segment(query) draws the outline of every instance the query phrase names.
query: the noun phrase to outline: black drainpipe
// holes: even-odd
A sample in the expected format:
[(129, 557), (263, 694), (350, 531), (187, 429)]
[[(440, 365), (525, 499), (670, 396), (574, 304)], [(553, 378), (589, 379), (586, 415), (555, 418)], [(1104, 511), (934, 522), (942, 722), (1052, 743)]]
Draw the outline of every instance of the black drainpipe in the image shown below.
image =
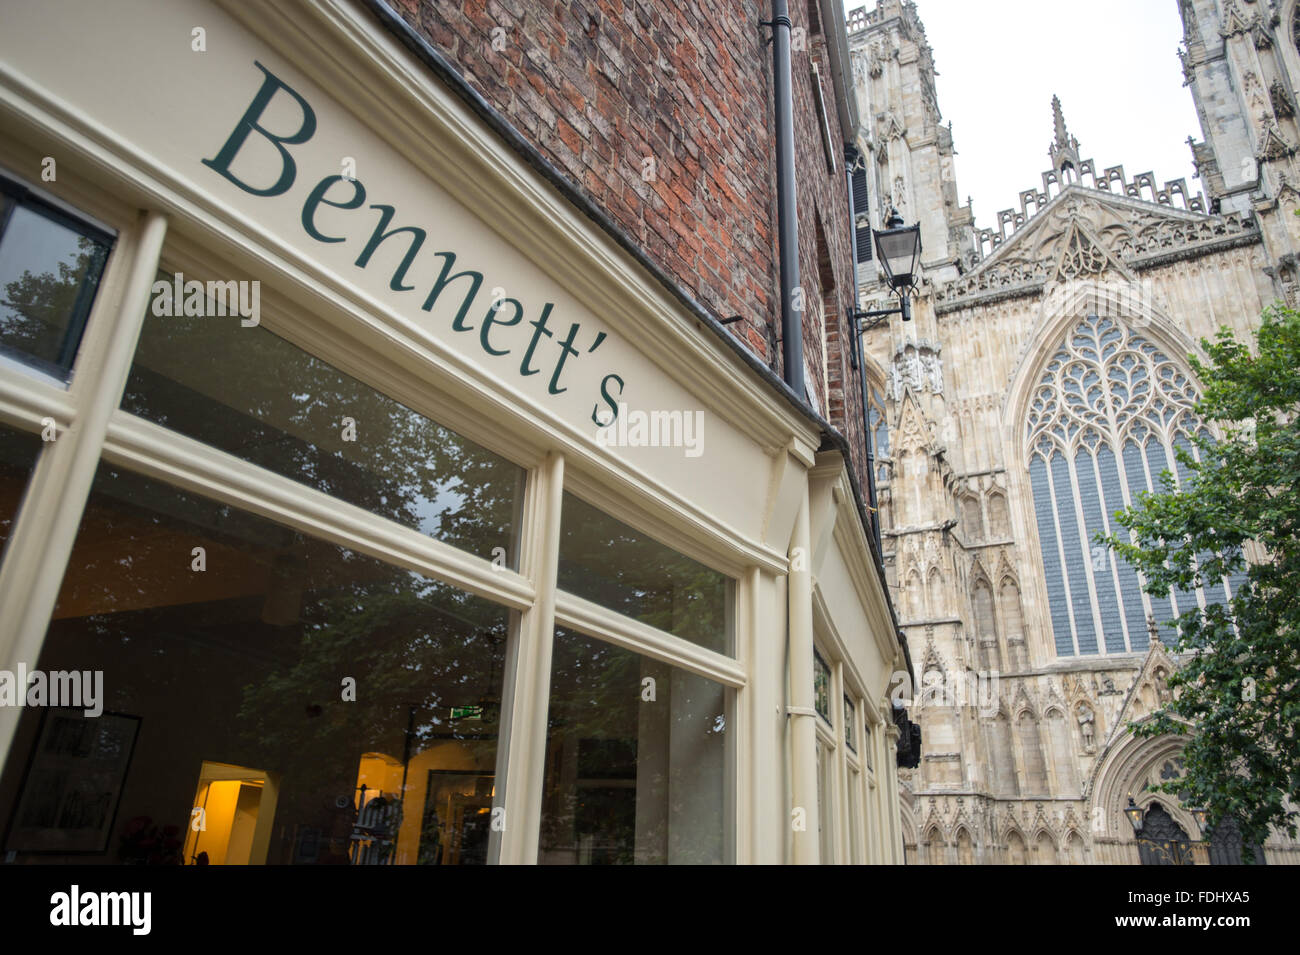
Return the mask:
[(780, 268), (782, 336), (785, 381), (800, 399), (806, 398), (803, 368), (802, 318), (803, 301), (796, 302), (794, 291), (800, 287), (797, 208), (795, 187), (791, 47), (791, 24), (787, 0), (772, 0), (774, 111), (776, 134), (776, 156), (779, 262)]
[(867, 467), (867, 483), (869, 514), (876, 545), (877, 553), (881, 552), (880, 520), (877, 502), (873, 436), (871, 428), (869, 393), (858, 315), (860, 307), (858, 275), (856, 212), (853, 180), (855, 168), (860, 160), (860, 154), (854, 144), (847, 144), (845, 148), (847, 189), (849, 213), (849, 246), (851, 251), (853, 300), (853, 311), (850, 326), (853, 359), (859, 371), (862, 394), (862, 409)]

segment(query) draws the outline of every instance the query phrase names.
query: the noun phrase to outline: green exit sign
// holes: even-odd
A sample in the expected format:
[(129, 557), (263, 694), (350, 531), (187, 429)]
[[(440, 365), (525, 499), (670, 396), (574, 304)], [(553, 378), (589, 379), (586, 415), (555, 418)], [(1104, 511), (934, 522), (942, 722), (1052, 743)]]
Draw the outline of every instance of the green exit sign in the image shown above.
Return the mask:
[(456, 719), (477, 720), (481, 719), (483, 714), (483, 707), (475, 705), (473, 706), (466, 706), (452, 707), (450, 711), (450, 718), (454, 720)]

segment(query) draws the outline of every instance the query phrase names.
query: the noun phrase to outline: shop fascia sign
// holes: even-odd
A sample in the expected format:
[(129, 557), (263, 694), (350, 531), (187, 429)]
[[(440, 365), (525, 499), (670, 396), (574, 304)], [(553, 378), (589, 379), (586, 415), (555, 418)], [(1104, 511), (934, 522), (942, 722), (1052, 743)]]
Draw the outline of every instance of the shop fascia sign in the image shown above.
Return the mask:
[[(476, 340), (481, 351), (494, 361), (513, 365), (520, 378), (548, 374), (547, 393), (553, 397), (569, 390), (564, 381), (568, 366), (596, 353), (608, 336), (602, 330), (584, 341), (580, 322), (552, 325), (554, 303), (546, 302), (526, 324), (524, 319), (531, 311), (523, 302), (492, 289), (490, 302), (483, 292), (484, 274), (474, 269), (456, 269), (457, 253), (445, 249), (432, 254), (443, 261), (436, 277), (417, 286), (410, 270), (429, 239), (429, 230), (422, 225), (407, 224), (395, 206), (378, 201), (358, 177), (340, 174), (326, 176), (305, 192), (299, 220), (302, 230), (317, 243), (342, 243), (350, 237), (323, 232), (317, 218), (322, 206), (346, 211), (367, 208), (369, 217), (357, 212), (355, 237), (368, 236), (353, 265), (364, 270), (383, 242), (406, 243), (404, 256), (392, 275), (387, 287), (418, 309), (429, 313), (443, 295), (462, 297), (450, 330)], [(306, 146), (317, 131), (317, 115), (304, 96), (261, 64), (253, 61), (264, 76), (260, 87), (221, 149), (201, 163), (252, 197), (269, 198), (288, 194), (298, 182), (294, 153)], [(593, 396), (591, 421), (606, 428), (619, 418), (624, 378), (611, 371), (601, 378), (598, 395)], [(273, 181), (248, 181), (231, 169), (241, 152), (270, 149), (278, 153), (279, 176)], [(287, 97), (296, 104), (300, 118), (296, 129), (270, 128), (262, 123), (275, 100)]]

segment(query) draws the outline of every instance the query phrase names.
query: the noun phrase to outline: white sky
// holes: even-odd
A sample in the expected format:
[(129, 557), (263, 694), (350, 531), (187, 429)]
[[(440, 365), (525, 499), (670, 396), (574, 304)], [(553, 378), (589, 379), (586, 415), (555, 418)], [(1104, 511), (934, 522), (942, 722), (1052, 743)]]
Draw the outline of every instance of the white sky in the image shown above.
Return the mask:
[[(1079, 140), (1082, 159), (1094, 158), (1099, 174), (1107, 166), (1122, 165), (1130, 181), (1135, 173), (1153, 171), (1159, 184), (1184, 177), (1193, 196), (1204, 189), (1193, 173), (1188, 135), (1203, 139), (1189, 88), (1185, 88), (1177, 51), (1182, 35), (1177, 0), (1091, 0), (1081, 4), (1058, 0), (914, 0), (936, 60), (938, 104), (945, 122), (952, 120), (959, 201), (973, 196), (977, 225), (993, 229), (998, 209), (1019, 208), (1018, 193), (1031, 187), (1042, 188), (1041, 173), (1051, 167), (1047, 151), (1053, 139), (1051, 96), (1059, 94), (1069, 132)], [(857, 0), (845, 0), (846, 10), (865, 5)]]

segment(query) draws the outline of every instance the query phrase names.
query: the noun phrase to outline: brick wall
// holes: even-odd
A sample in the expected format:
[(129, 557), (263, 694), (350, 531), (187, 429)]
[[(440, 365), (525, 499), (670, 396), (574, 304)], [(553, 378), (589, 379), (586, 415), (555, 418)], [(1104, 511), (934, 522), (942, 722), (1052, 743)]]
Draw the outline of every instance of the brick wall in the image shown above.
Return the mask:
[[(770, 0), (389, 0), (390, 4), (458, 70), (460, 74), (694, 298), (719, 317), (743, 316), (727, 329), (780, 374), (778, 267), (776, 253), (775, 177), (769, 33), (758, 21), (771, 16)], [(855, 444), (855, 463), (862, 468), (861, 402), (850, 365), (844, 310), (852, 304), (844, 167), (824, 42), (805, 0), (791, 0), (791, 19), (807, 33), (807, 49), (793, 53), (801, 271), (806, 303), (823, 303), (824, 324), (811, 306), (806, 314), (805, 339), (809, 381), (820, 410)], [(821, 62), (837, 165), (835, 174), (829, 173), (809, 67), (815, 57)]]

